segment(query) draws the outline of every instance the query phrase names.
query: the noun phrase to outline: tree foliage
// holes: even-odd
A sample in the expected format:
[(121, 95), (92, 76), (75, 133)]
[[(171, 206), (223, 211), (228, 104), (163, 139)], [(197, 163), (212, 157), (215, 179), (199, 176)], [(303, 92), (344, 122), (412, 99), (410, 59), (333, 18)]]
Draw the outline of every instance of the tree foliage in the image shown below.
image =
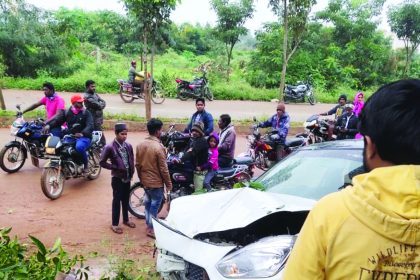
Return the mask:
[(246, 20), (252, 17), (254, 11), (253, 0), (242, 0), (233, 2), (228, 0), (212, 0), (212, 6), (216, 13), (218, 18), (216, 27), (215, 28), (215, 35), (225, 44), (226, 50), (228, 71), (227, 72), (227, 79), (229, 82), (229, 69), (232, 56), (232, 52), (235, 45), (238, 41), (241, 35), (246, 35), (248, 31), (244, 26)]
[(391, 27), (391, 31), (395, 33), (400, 40), (403, 40), (405, 48), (406, 58), (405, 66), (403, 72), (403, 76), (406, 76), (409, 72), (411, 62), (414, 54), (418, 47), (420, 43), (420, 3), (415, 1), (410, 1), (410, 0), (398, 5), (391, 7), (388, 13), (388, 21)]

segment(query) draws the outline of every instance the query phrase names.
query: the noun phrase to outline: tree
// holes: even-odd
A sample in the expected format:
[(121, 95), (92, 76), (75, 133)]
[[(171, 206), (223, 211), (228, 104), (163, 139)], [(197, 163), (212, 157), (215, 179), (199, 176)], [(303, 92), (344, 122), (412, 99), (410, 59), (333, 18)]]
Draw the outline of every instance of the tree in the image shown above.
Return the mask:
[[(124, 3), (129, 13), (137, 19), (143, 32), (143, 56), (144, 72), (147, 73), (147, 56), (149, 52), (148, 41), (152, 41), (151, 77), (153, 80), (153, 56), (155, 49), (155, 44), (159, 36), (160, 36), (159, 29), (164, 24), (169, 22), (169, 18), (171, 11), (175, 9), (176, 4), (180, 0), (124, 0)], [(145, 79), (144, 85), (146, 113), (146, 118), (151, 119), (151, 100), (150, 95), (151, 87), (148, 79)]]
[(282, 20), (283, 26), (283, 59), (279, 95), (281, 101), (283, 97), (282, 95), (285, 84), (285, 80), (288, 62), (300, 44), (306, 31), (310, 11), (312, 7), (316, 2), (316, 0), (270, 0), (269, 3), (274, 13)]
[(403, 76), (406, 76), (409, 71), (412, 59), (414, 54), (420, 43), (420, 2), (412, 1), (409, 0), (399, 5), (394, 6), (389, 9), (388, 16), (388, 22), (391, 28), (391, 31), (395, 33), (400, 40), (403, 40), (404, 44), (406, 58), (405, 62), (405, 66), (403, 72)]
[(243, 25), (245, 24), (246, 20), (252, 17), (254, 11), (253, 0), (240, 0), (232, 3), (228, 0), (212, 0), (212, 6), (216, 13), (218, 18), (215, 30), (216, 37), (225, 44), (227, 59), (227, 81), (229, 81), (230, 64), (232, 57), (232, 52), (235, 45), (238, 41), (241, 35), (246, 35), (248, 31)]

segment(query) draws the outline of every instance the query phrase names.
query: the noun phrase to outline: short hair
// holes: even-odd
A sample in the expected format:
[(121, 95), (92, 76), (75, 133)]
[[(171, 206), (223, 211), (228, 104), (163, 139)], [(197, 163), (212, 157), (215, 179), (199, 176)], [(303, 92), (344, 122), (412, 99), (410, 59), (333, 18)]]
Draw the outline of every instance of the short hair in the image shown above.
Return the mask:
[(43, 87), (45, 87), (54, 92), (55, 92), (55, 89), (53, 84), (49, 82), (44, 82), (43, 85)]
[(95, 84), (95, 81), (91, 80), (87, 80), (85, 83), (85, 87), (88, 88), (90, 85)]
[(147, 129), (150, 135), (154, 135), (158, 130), (162, 129), (163, 124), (162, 121), (156, 118), (151, 118), (147, 123)]
[(198, 97), (195, 102), (196, 105), (198, 102), (202, 102), (205, 106), (205, 99), (201, 97)]
[(229, 125), (231, 122), (231, 118), (229, 114), (222, 114), (220, 117), (220, 118), (225, 125)]
[(408, 164), (412, 164), (416, 165), (420, 164), (420, 146), (419, 142), (420, 136), (420, 79), (406, 79), (387, 84), (378, 89), (366, 102), (360, 116), (360, 132), (364, 135), (369, 136), (376, 145), (379, 156), (383, 159), (397, 165)]

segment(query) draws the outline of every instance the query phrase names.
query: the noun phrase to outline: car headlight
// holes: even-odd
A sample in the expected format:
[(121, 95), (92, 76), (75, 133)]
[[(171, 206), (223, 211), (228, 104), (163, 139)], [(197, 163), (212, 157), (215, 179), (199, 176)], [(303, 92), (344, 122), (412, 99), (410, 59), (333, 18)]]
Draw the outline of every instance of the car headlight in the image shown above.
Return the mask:
[(231, 278), (261, 278), (273, 276), (279, 272), (284, 265), (290, 253), (295, 241), (295, 236), (283, 235), (282, 236), (266, 237), (256, 242), (246, 246), (226, 256), (216, 264), (217, 269), (224, 277)]

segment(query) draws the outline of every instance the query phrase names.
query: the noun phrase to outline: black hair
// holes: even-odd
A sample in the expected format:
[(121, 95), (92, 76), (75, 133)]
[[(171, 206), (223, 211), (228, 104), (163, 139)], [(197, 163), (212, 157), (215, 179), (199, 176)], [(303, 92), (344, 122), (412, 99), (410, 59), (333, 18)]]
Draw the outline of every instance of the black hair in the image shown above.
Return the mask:
[(201, 97), (198, 97), (195, 102), (196, 105), (198, 102), (202, 102), (205, 106), (205, 99)]
[(385, 160), (397, 165), (406, 164), (420, 164), (420, 83), (420, 79), (410, 79), (406, 80), (401, 80), (387, 84), (378, 89), (366, 102), (360, 116), (359, 130), (362, 134), (370, 137), (377, 148), (378, 154), (382, 160)]
[(347, 98), (346, 94), (341, 94), (338, 99), (339, 102), (342, 98), (343, 99), (347, 102)]
[(161, 120), (155, 118), (151, 118), (147, 123), (147, 129), (150, 135), (154, 135), (156, 132), (162, 128), (163, 124)]
[(95, 81), (91, 80), (87, 80), (85, 83), (85, 87), (88, 88), (90, 85), (95, 84)]
[(44, 82), (43, 85), (43, 87), (45, 87), (54, 92), (55, 92), (55, 89), (53, 84), (49, 82)]
[(231, 123), (231, 119), (230, 115), (226, 114), (222, 114), (220, 117), (220, 118), (222, 121), (226, 126), (230, 124)]

